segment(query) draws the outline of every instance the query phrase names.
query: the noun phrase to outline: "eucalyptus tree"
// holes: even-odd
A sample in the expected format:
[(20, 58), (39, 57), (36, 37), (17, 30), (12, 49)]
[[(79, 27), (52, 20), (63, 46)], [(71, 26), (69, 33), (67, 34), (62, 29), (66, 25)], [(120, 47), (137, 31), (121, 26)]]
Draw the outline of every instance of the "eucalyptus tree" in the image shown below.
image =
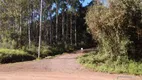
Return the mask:
[(60, 1), (59, 0), (55, 0), (56, 8), (56, 32), (55, 30), (56, 33), (55, 38), (55, 42), (58, 43), (58, 26), (59, 22), (58, 24), (59, 20), (58, 18), (59, 12), (59, 3)]
[(27, 20), (28, 32), (28, 43), (29, 49), (31, 46), (31, 27), (30, 22), (31, 24), (32, 20), (33, 15), (32, 17), (33, 5), (32, 4), (33, 0), (29, 0), (28, 9), (29, 7), (28, 14), (29, 12)]
[[(52, 14), (55, 12), (51, 9), (48, 11), (49, 13), (48, 12), (49, 16), (50, 21), (49, 19), (50, 23), (49, 34), (50, 38), (49, 36), (49, 42), (51, 46), (53, 43), (53, 36), (54, 38), (53, 31), (54, 33), (53, 29), (54, 30), (53, 26), (54, 27), (53, 23), (53, 19)], [(51, 7), (52, 7), (52, 6), (51, 5)]]
[[(13, 33), (17, 36), (19, 37), (15, 38), (12, 39), (15, 39), (18, 43), (18, 48), (22, 48), (22, 46), (26, 46), (27, 47), (32, 48), (32, 46), (38, 47), (38, 48), (43, 46), (41, 46), (42, 44), (40, 43), (44, 43), (46, 45), (48, 45), (50, 42), (50, 45), (59, 45), (59, 43), (65, 45), (69, 44), (73, 45), (73, 44), (77, 45), (77, 24), (76, 22), (78, 9), (80, 4), (80, 0), (43, 0), (42, 3), (42, 7), (41, 5), (41, 1), (39, 0), (0, 0), (0, 23), (1, 29), (3, 26), (3, 28), (11, 33)], [(41, 6), (42, 8), (42, 16), (41, 13)], [(42, 28), (41, 26), (42, 23)], [(40, 52), (39, 50), (38, 53)]]
[(76, 24), (77, 20), (76, 22), (77, 18), (77, 14), (78, 8), (80, 5), (80, 4), (79, 0), (75, 0), (72, 5), (74, 17), (74, 36), (75, 46), (77, 46), (77, 26)]
[(66, 12), (66, 11), (68, 7), (67, 8), (68, 5), (66, 1), (67, 0), (63, 0), (61, 1), (61, 5), (62, 13), (61, 11), (62, 15), (62, 42), (64, 45), (68, 45), (65, 43), (67, 43), (65, 39), (65, 35), (66, 37), (65, 32), (65, 23), (66, 17), (65, 19), (66, 15), (65, 16)]
[(38, 58), (40, 58), (41, 45), (41, 41), (42, 31), (42, 6), (43, 0), (41, 0), (40, 7), (40, 22), (39, 35), (39, 39), (38, 52)]
[[(70, 11), (71, 12), (70, 19), (70, 25), (71, 23), (70, 28), (70, 40), (71, 46), (73, 43), (73, 37), (74, 35), (74, 42), (76, 46), (77, 44), (77, 30), (76, 26), (77, 28), (76, 22), (76, 18), (78, 9), (80, 5), (80, 0), (73, 0), (69, 2), (70, 6), (71, 6)], [(81, 0), (82, 2), (85, 0)], [(74, 18), (73, 19), (73, 17), (74, 17)], [(74, 30), (74, 31), (73, 32), (73, 30)], [(73, 34), (73, 33), (74, 33), (75, 34)]]
[(21, 37), (22, 33), (22, 29), (25, 25), (25, 21), (26, 17), (25, 17), (27, 13), (26, 14), (27, 8), (26, 9), (27, 4), (27, 1), (29, 0), (17, 0), (19, 1), (15, 0), (9, 0), (11, 1), (7, 0), (2, 0), (0, 1), (1, 5), (1, 8), (2, 12), (0, 14), (1, 14), (0, 16), (1, 20), (1, 24), (3, 24), (8, 32), (9, 32), (9, 36), (11, 32), (12, 33), (15, 33), (15, 37), (16, 35), (19, 36), (13, 39), (16, 40), (17, 44), (18, 44), (17, 47), (21, 47), (22, 40)]

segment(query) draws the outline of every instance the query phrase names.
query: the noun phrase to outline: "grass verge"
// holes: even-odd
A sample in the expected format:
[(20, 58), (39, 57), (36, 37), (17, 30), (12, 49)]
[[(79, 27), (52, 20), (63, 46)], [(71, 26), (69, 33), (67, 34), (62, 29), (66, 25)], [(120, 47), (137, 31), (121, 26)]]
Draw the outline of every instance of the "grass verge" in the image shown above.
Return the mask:
[(131, 74), (138, 75), (142, 75), (142, 62), (136, 62), (132, 60), (124, 61), (118, 61), (120, 60), (116, 61), (113, 61), (107, 58), (107, 55), (99, 55), (94, 53), (96, 52), (93, 52), (86, 54), (80, 57), (78, 57), (78, 62), (85, 66), (86, 67), (94, 70), (95, 71), (103, 72), (112, 73), (122, 73)]

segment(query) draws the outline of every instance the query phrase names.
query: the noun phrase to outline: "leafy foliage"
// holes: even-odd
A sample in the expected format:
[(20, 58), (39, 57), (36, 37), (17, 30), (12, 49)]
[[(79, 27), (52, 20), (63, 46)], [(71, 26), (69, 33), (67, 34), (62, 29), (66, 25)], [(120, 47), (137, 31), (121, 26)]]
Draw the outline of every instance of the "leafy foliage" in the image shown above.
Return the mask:
[(0, 63), (6, 63), (17, 62), (21, 61), (34, 60), (35, 58), (35, 57), (29, 54), (28, 53), (21, 50), (7, 49), (2, 49), (1, 47), (0, 52)]
[(142, 73), (142, 62), (136, 62), (132, 60), (128, 60), (124, 58), (122, 59), (124, 60), (111, 61), (107, 59), (109, 58), (106, 58), (107, 55), (102, 56), (97, 54), (96, 52), (92, 52), (88, 53), (80, 57), (78, 57), (78, 62), (82, 64), (86, 67), (95, 70), (93, 71), (98, 71), (112, 73), (126, 73), (130, 74), (141, 75)]
[(0, 37), (1, 42), (0, 43), (0, 48), (3, 48), (14, 49), (18, 47), (17, 43), (18, 45), (18, 42), (19, 36), (16, 34), (11, 33), (13, 32), (4, 31), (6, 32), (2, 31)]
[(86, 21), (89, 26), (90, 29), (92, 34), (97, 41), (98, 41), (99, 45), (98, 44), (99, 49), (98, 53), (103, 55), (105, 54), (109, 54), (111, 59), (116, 61), (118, 58), (116, 57), (125, 56), (131, 55), (135, 53), (134, 50), (132, 51), (130, 50), (134, 49), (135, 49), (133, 44), (137, 41), (137, 29), (140, 28), (141, 22), (141, 12), (142, 12), (140, 0), (119, 0), (120, 1), (114, 0), (109, 0), (110, 6), (108, 7), (101, 5), (100, 4), (92, 6), (88, 11), (87, 15), (86, 16)]
[[(43, 46), (42, 45), (40, 54), (41, 58), (44, 58), (48, 56), (52, 56), (53, 54), (53, 52), (49, 49), (50, 48), (46, 46)], [(25, 51), (34, 56), (37, 58), (38, 54), (37, 53), (37, 47), (33, 45), (31, 47), (25, 50)]]
[(142, 45), (140, 42), (141, 42), (137, 32), (140, 28), (141, 30), (142, 20), (142, 5), (141, 0), (109, 0), (109, 5), (107, 6), (105, 6), (101, 4), (96, 4), (90, 7), (86, 16), (86, 21), (92, 34), (94, 39), (97, 40), (98, 44), (97, 51), (89, 54), (87, 54), (79, 58), (79, 62), (85, 65), (98, 71), (108, 72), (113, 73), (123, 73), (138, 74), (142, 74), (142, 68), (140, 68), (142, 65), (141, 58), (142, 58), (141, 54), (141, 50), (140, 45)]

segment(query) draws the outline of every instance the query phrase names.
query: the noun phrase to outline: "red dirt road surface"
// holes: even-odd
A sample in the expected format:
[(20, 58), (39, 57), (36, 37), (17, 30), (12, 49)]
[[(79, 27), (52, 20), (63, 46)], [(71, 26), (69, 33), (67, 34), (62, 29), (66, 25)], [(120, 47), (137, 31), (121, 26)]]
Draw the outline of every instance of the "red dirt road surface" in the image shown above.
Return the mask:
[(122, 75), (112, 74), (106, 73), (94, 72), (90, 70), (86, 69), (79, 64), (77, 63), (76, 58), (81, 55), (83, 54), (79, 52), (81, 51), (78, 51), (78, 52), (67, 54), (60, 55), (52, 59), (46, 59), (35, 61), (22, 62), (18, 63), (8, 64), (1, 64), (0, 67), (0, 80), (142, 80), (142, 77), (138, 76), (126, 75)]

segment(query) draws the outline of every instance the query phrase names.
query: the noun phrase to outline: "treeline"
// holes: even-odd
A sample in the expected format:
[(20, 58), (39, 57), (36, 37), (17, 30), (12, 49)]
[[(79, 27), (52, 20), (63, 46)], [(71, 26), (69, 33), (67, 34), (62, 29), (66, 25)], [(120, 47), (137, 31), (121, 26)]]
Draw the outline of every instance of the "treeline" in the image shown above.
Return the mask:
[[(0, 34), (1, 32), (0, 39), (0, 47), (3, 48), (17, 49), (28, 48), (32, 48), (33, 46), (38, 47), (40, 42), (42, 47), (43, 46), (51, 46), (55, 47), (59, 46), (63, 48), (69, 48), (69, 47), (73, 48), (79, 46), (88, 46), (92, 43), (92, 39), (90, 34), (88, 33), (84, 18), (86, 13), (87, 7), (88, 6), (84, 7), (82, 5), (82, 1), (78, 0), (42, 0), (42, 2), (39, 0), (0, 0)], [(41, 25), (40, 22), (40, 16), (41, 18)], [(41, 42), (38, 41), (41, 40)]]

